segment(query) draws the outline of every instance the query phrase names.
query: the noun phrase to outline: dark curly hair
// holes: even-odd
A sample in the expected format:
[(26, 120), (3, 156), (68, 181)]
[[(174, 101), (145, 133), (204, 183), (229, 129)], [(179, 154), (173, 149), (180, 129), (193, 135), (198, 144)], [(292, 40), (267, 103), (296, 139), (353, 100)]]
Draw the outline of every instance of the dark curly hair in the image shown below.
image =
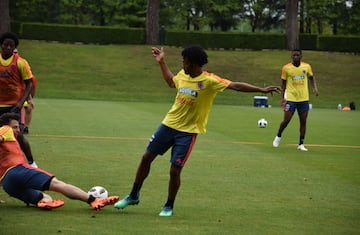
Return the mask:
[(0, 116), (0, 127), (6, 125), (8, 125), (9, 124), (11, 120), (19, 120), (20, 118), (20, 116), (18, 114), (14, 113), (5, 113)]
[(192, 63), (200, 66), (201, 67), (209, 62), (208, 61), (207, 57), (208, 58), (207, 54), (201, 46), (196, 45), (192, 45), (187, 47), (182, 51), (182, 57), (187, 59), (188, 60)]
[(4, 43), (3, 42), (6, 40), (4, 39), (11, 39), (15, 42), (15, 46), (16, 48), (19, 44), (19, 40), (18, 37), (15, 33), (9, 32), (5, 32), (7, 33), (3, 33), (0, 37), (0, 45)]

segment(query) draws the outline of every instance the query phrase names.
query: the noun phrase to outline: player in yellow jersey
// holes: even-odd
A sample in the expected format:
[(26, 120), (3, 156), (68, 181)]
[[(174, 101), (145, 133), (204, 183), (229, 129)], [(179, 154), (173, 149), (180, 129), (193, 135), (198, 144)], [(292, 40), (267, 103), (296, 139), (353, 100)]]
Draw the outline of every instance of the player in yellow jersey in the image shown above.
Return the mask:
[(294, 49), (291, 53), (292, 62), (287, 64), (283, 66), (281, 75), (282, 83), (282, 104), (284, 112), (284, 116), (283, 120), (280, 125), (278, 132), (273, 142), (273, 147), (278, 147), (284, 130), (287, 126), (291, 120), (296, 109), (299, 115), (300, 127), (300, 133), (299, 144), (297, 149), (303, 151), (307, 151), (304, 145), (304, 142), (306, 130), (306, 125), (309, 108), (309, 98), (308, 81), (310, 81), (314, 93), (317, 97), (319, 94), (316, 82), (310, 64), (301, 61), (302, 57), (302, 51), (299, 49)]
[(163, 48), (152, 48), (152, 53), (155, 59), (159, 64), (164, 79), (170, 88), (177, 88), (177, 94), (173, 105), (154, 134), (152, 136), (139, 164), (136, 174), (132, 190), (125, 198), (115, 204), (115, 208), (123, 209), (129, 205), (135, 205), (139, 203), (139, 197), (141, 186), (149, 173), (151, 164), (158, 154), (163, 155), (168, 149), (172, 148), (171, 153), (171, 157), (170, 176), (167, 200), (159, 216), (172, 216), (174, 203), (176, 195), (180, 186), (180, 174), (191, 152), (196, 140), (197, 134), (205, 133), (209, 113), (214, 99), (218, 92), (222, 92), (226, 89), (244, 92), (261, 92), (266, 93), (279, 92), (281, 88), (278, 86), (270, 86), (262, 88), (242, 82), (233, 82), (203, 70), (202, 67), (208, 62), (206, 53), (200, 46), (189, 46), (182, 51), (183, 63), (183, 68), (175, 76), (170, 70), (165, 61), (165, 54)]

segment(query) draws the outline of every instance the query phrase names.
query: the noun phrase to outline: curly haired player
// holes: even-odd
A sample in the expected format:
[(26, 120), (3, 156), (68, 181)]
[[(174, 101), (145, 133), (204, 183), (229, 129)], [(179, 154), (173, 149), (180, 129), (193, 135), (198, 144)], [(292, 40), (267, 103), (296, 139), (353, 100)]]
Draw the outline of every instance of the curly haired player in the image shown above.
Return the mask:
[(218, 92), (222, 92), (226, 89), (244, 92), (261, 92), (266, 93), (279, 92), (281, 88), (278, 86), (270, 86), (262, 88), (242, 82), (233, 82), (201, 69), (208, 61), (206, 52), (199, 46), (189, 46), (182, 51), (183, 63), (183, 68), (175, 76), (170, 70), (165, 61), (165, 54), (163, 49), (153, 47), (152, 52), (153, 56), (160, 66), (164, 80), (170, 88), (177, 88), (177, 94), (173, 105), (156, 131), (152, 136), (146, 150), (143, 155), (137, 170), (132, 190), (126, 197), (115, 204), (115, 208), (123, 209), (129, 205), (135, 205), (139, 203), (139, 194), (143, 183), (150, 171), (150, 167), (153, 161), (159, 154), (162, 155), (170, 148), (172, 148), (171, 155), (170, 178), (168, 192), (168, 198), (159, 216), (172, 216), (175, 198), (180, 186), (180, 175), (183, 168), (190, 155), (198, 134), (205, 133), (209, 113), (214, 99)]

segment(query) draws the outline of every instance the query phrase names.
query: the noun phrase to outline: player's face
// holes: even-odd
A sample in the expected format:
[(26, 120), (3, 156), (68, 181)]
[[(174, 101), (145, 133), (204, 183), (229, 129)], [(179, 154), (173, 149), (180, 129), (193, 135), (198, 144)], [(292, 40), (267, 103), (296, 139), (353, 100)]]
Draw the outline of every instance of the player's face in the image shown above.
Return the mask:
[(14, 40), (10, 39), (5, 39), (2, 44), (1, 47), (2, 53), (2, 57), (5, 59), (9, 58), (13, 53), (13, 52), (16, 47), (15, 48), (15, 44)]
[(20, 133), (20, 129), (19, 122), (16, 120), (11, 120), (9, 124), (9, 125), (13, 130), (15, 136), (16, 136)]
[(301, 60), (302, 56), (301, 52), (299, 51), (292, 51), (292, 55), (291, 56), (294, 63), (295, 64), (299, 64)]

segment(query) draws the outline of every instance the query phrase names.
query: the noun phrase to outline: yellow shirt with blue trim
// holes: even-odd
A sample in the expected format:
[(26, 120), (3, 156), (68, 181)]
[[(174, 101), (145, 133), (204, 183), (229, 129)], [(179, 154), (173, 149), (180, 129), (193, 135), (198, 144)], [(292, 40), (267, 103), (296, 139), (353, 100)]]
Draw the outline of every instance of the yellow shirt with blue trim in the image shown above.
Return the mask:
[(224, 91), (229, 85), (231, 81), (220, 77), (207, 71), (203, 71), (202, 74), (194, 78), (191, 77), (185, 73), (182, 69), (178, 74), (173, 77), (173, 81), (178, 91), (173, 105), (162, 122), (165, 125), (179, 131), (191, 133), (205, 133), (209, 113), (214, 100), (218, 92)]
[(309, 100), (308, 77), (313, 76), (313, 72), (309, 63), (301, 62), (299, 66), (297, 67), (290, 63), (283, 66), (281, 75), (281, 79), (286, 81), (286, 85), (285, 94), (286, 100), (294, 102), (300, 102)]

